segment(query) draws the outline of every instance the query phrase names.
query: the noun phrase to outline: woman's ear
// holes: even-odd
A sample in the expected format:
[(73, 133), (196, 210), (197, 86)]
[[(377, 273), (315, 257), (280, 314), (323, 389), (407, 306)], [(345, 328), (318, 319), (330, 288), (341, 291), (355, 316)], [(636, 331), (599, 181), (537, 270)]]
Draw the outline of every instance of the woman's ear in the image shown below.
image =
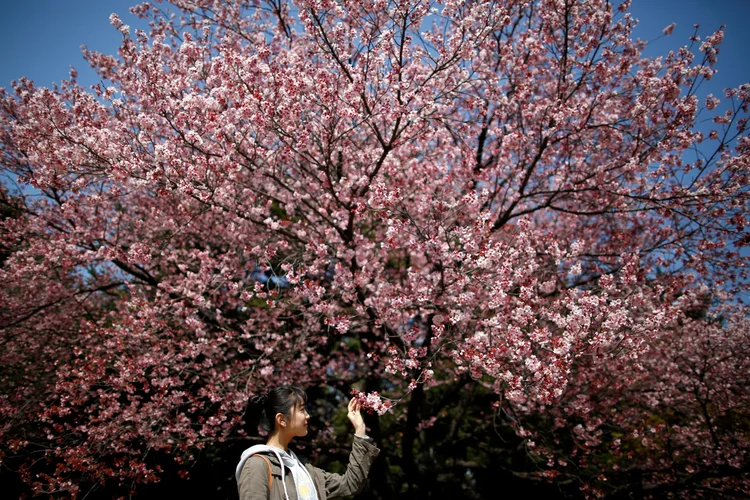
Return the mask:
[(277, 429), (278, 428), (282, 428), (286, 427), (287, 423), (286, 422), (286, 417), (281, 413), (277, 413), (275, 417), (275, 421)]

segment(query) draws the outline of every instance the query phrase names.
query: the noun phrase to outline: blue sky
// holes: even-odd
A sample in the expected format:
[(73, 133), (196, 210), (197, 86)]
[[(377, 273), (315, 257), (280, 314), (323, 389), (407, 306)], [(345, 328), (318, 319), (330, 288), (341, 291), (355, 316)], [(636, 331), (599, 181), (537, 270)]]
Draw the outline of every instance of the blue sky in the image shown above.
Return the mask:
[(138, 4), (137, 0), (27, 0), (6, 3), (3, 7), (3, 14), (0, 18), (0, 86), (8, 88), (11, 81), (25, 75), (39, 86), (49, 86), (53, 83), (68, 78), (70, 65), (79, 71), (81, 82), (87, 84), (96, 82), (96, 76), (82, 57), (80, 47), (84, 45), (104, 53), (115, 54), (120, 43), (121, 35), (109, 22), (109, 15), (115, 11), (124, 19), (135, 19), (127, 12), (130, 5)]
[[(80, 82), (85, 85), (96, 83), (96, 76), (81, 57), (80, 45), (109, 54), (116, 54), (121, 36), (109, 23), (109, 14), (117, 12), (125, 23), (134, 26), (139, 22), (129, 14), (128, 8), (138, 0), (26, 0), (21, 2), (8, 2), (0, 19), (0, 85), (7, 88), (12, 80), (22, 76), (30, 78), (39, 86), (48, 86), (68, 77), (70, 65), (78, 69)], [(747, 53), (750, 48), (750, 31), (745, 27), (750, 16), (750, 0), (633, 0), (631, 11), (640, 22), (636, 35), (645, 40), (653, 40), (659, 37), (662, 29), (672, 22), (678, 23), (673, 35), (656, 41), (649, 47), (648, 56), (663, 53), (687, 43), (696, 23), (701, 24), (701, 35), (708, 35), (722, 24), (727, 26), (725, 39), (719, 55), (718, 73), (709, 90), (718, 94), (726, 87), (750, 82), (750, 58)]]
[[(750, 16), (750, 0), (632, 0), (631, 13), (640, 21), (635, 33), (637, 37), (646, 40), (652, 40), (644, 54), (648, 56), (661, 55), (689, 43), (689, 38), (694, 32), (694, 24), (700, 24), (699, 33), (702, 39), (717, 30), (722, 24), (726, 25), (724, 41), (721, 45), (716, 68), (718, 72), (702, 91), (706, 92), (710, 91), (719, 97), (725, 87), (736, 87), (741, 84), (750, 82), (750, 32), (747, 28), (747, 20)], [(672, 36), (659, 38), (663, 29), (673, 22), (677, 23)]]

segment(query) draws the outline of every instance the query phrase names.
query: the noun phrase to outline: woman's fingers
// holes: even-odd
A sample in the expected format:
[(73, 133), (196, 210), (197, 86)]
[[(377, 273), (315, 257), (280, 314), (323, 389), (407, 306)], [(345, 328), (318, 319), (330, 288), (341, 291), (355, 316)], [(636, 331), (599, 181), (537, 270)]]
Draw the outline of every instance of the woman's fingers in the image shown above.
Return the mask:
[(348, 407), (348, 411), (356, 413), (360, 411), (362, 407), (362, 406), (359, 400), (355, 398), (352, 398), (349, 402)]

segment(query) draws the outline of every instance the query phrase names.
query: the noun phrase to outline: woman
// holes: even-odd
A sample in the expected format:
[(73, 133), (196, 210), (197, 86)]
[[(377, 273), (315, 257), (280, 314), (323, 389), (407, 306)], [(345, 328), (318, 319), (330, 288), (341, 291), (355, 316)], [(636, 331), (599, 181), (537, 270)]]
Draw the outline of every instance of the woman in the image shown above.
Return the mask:
[(348, 407), (348, 417), (355, 429), (355, 436), (347, 470), (343, 475), (328, 473), (309, 464), (303, 464), (287, 446), (293, 438), (307, 435), (309, 415), (305, 407), (308, 396), (297, 386), (282, 385), (270, 391), (268, 395), (252, 401), (251, 405), (259, 407), (261, 429), (269, 433), (266, 444), (253, 446), (243, 452), (236, 471), (240, 500), (325, 500), (356, 494), (363, 487), (371, 465), (380, 450), (370, 442), (365, 433), (366, 429), (360, 411), (360, 404), (355, 398), (350, 401)]

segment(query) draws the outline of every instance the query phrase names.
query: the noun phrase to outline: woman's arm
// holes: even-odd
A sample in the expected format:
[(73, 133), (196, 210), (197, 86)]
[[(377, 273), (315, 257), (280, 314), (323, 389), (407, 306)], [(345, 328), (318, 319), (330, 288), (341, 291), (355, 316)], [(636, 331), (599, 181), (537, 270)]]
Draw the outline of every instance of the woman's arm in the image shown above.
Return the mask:
[(243, 466), (238, 485), (239, 496), (240, 500), (268, 500), (270, 496), (268, 474), (268, 463), (260, 457), (256, 456), (252, 456), (246, 460)]
[(356, 494), (363, 488), (372, 463), (380, 451), (377, 447), (370, 443), (366, 435), (366, 428), (360, 410), (360, 402), (353, 398), (348, 405), (348, 417), (355, 430), (355, 436), (346, 471), (343, 475), (328, 473), (321, 470), (317, 470), (322, 476), (328, 498), (334, 498)]
[(316, 470), (322, 477), (328, 499), (332, 499), (357, 494), (364, 486), (371, 466), (380, 451), (376, 446), (372, 444), (366, 439), (355, 436), (346, 471), (343, 475), (332, 473), (328, 473), (319, 469)]

